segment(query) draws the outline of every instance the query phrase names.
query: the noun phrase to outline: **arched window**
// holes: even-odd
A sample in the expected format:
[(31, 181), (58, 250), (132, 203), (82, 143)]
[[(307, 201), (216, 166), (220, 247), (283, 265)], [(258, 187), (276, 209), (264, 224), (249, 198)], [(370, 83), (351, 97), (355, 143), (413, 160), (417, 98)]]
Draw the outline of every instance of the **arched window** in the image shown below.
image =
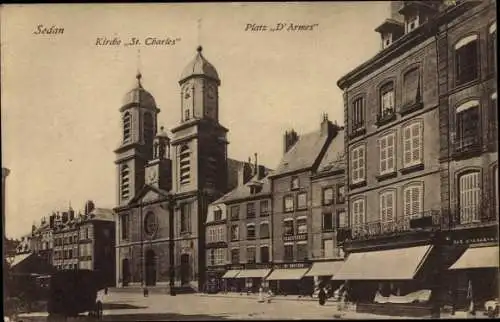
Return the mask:
[(149, 157), (152, 158), (153, 154), (153, 142), (155, 134), (155, 129), (153, 116), (149, 113), (145, 113), (144, 116), (144, 126), (143, 130), (144, 136), (144, 142), (145, 144), (148, 149)]
[(120, 179), (121, 197), (124, 201), (130, 197), (130, 189), (129, 191), (130, 185), (129, 179), (130, 173), (129, 168), (126, 164), (121, 167)]
[(421, 102), (420, 85), (420, 79), (418, 66), (404, 73), (403, 80), (403, 106), (409, 106)]
[(358, 198), (360, 199), (353, 200), (351, 204), (351, 225), (350, 225), (352, 230), (353, 236), (361, 234), (364, 230), (364, 228), (366, 220), (365, 199), (363, 198)]
[(256, 235), (255, 228), (255, 224), (248, 224), (247, 227), (247, 238), (248, 240), (255, 239)]
[(188, 184), (190, 181), (190, 151), (189, 146), (185, 145), (184, 145), (180, 147), (179, 157), (180, 165), (180, 183), (183, 184)]
[(131, 137), (131, 116), (129, 112), (126, 112), (123, 116), (123, 142), (126, 142), (130, 141)]
[(423, 183), (413, 183), (406, 186), (403, 191), (404, 218), (409, 219), (417, 217), (422, 213), (423, 209), (423, 196), (424, 192)]
[(464, 84), (474, 80), (478, 77), (478, 36), (474, 34), (463, 38), (458, 41), (455, 46), (455, 65), (456, 85)]
[(456, 128), (455, 146), (458, 151), (470, 148), (479, 144), (480, 132), (480, 125), (479, 100), (471, 100), (464, 103), (457, 107), (456, 112)]
[(268, 238), (270, 237), (269, 224), (268, 222), (262, 222), (260, 225), (260, 238), (263, 239)]
[(496, 73), (497, 67), (497, 41), (496, 22), (494, 22), (489, 26), (488, 33), (488, 61), (489, 69), (491, 73)]
[(479, 215), (480, 205), (481, 190), (480, 171), (474, 171), (463, 174), (459, 177), (458, 184), (459, 182), (458, 191), (459, 203), (460, 223), (465, 224), (479, 221), (480, 219)]

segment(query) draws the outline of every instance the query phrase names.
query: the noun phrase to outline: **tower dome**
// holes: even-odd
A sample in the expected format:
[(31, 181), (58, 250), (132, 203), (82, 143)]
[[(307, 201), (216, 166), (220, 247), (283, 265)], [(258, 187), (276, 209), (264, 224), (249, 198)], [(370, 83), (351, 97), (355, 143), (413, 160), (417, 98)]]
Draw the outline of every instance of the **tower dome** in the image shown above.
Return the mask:
[(133, 89), (126, 93), (123, 99), (122, 106), (127, 106), (131, 104), (139, 104), (142, 106), (155, 108), (156, 104), (155, 100), (151, 93), (150, 93), (144, 89), (141, 83), (141, 79), (142, 77), (141, 73), (136, 74), (137, 84)]
[(215, 80), (220, 85), (220, 80), (217, 72), (215, 68), (211, 63), (206, 60), (202, 54), (202, 47), (198, 45), (197, 52), (195, 57), (185, 68), (181, 76), (179, 83), (183, 83), (186, 80), (192, 77), (196, 76), (200, 76), (208, 78)]

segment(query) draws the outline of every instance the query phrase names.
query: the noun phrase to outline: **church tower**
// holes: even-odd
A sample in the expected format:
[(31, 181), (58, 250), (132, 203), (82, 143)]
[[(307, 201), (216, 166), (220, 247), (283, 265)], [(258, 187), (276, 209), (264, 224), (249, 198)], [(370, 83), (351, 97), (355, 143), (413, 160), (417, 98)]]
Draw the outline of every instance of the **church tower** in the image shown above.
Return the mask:
[(145, 168), (148, 162), (154, 158), (154, 143), (157, 125), (157, 115), (160, 111), (157, 107), (153, 96), (143, 88), (141, 81), (142, 77), (139, 72), (136, 77), (137, 81), (136, 86), (125, 95), (122, 105), (120, 109), (122, 124), (122, 139), (119, 147), (114, 151), (117, 157), (115, 163), (117, 166), (118, 188), (117, 205), (122, 206), (128, 203), (134, 196), (145, 185)]
[(181, 98), (181, 117), (180, 124), (172, 130), (173, 136), (172, 145), (174, 165), (174, 173), (173, 188), (176, 193), (182, 193), (201, 189), (212, 195), (218, 195), (225, 192), (227, 188), (227, 145), (226, 134), (228, 130), (219, 123), (219, 102), (218, 89), (221, 83), (217, 72), (213, 65), (206, 60), (202, 53), (202, 47), (198, 46), (195, 58), (186, 66), (179, 81)]

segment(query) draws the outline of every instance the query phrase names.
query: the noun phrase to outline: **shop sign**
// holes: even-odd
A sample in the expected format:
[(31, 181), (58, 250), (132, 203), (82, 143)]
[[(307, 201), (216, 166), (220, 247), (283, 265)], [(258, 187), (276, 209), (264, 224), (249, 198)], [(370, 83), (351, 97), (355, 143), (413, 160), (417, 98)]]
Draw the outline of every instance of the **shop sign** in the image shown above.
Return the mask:
[(308, 268), (310, 264), (306, 263), (284, 263), (282, 264), (275, 264), (275, 269), (285, 269), (302, 268)]
[(244, 265), (245, 269), (267, 269), (271, 268), (272, 265), (269, 263), (249, 263)]
[(459, 239), (454, 240), (453, 243), (457, 245), (469, 244), (482, 243), (489, 242), (493, 242), (497, 240), (495, 237), (476, 237), (478, 238)]
[(230, 264), (228, 267), (229, 270), (242, 270), (244, 269), (244, 265), (238, 264)]
[(300, 241), (307, 240), (307, 234), (297, 234), (299, 235), (287, 236), (283, 236), (283, 241), (285, 242), (296, 241)]

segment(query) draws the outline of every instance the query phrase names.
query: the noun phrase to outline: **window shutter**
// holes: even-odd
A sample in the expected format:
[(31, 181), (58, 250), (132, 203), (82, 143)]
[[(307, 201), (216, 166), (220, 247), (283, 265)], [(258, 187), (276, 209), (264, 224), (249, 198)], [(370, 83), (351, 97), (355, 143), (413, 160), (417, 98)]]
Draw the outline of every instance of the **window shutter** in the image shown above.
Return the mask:
[(394, 193), (392, 192), (390, 193), (388, 193), (386, 197), (386, 221), (391, 222), (389, 221), (393, 221), (393, 210), (394, 204), (393, 199)]
[(412, 138), (413, 136), (412, 143), (412, 162), (417, 163), (421, 161), (422, 152), (421, 154), (422, 143), (421, 145), (422, 137), (421, 127), (420, 123), (415, 123), (412, 129)]
[(404, 148), (403, 146), (404, 152), (404, 159), (403, 161), (405, 166), (411, 163), (412, 158), (411, 147), (411, 131), (410, 127), (406, 127), (404, 130), (403, 142)]
[(365, 222), (364, 213), (364, 202), (365, 201), (361, 200), (359, 202), (359, 210), (360, 224), (363, 224)]
[(395, 143), (394, 140), (394, 135), (391, 135), (387, 137), (387, 169), (392, 171), (393, 169), (394, 171), (394, 147)]
[(413, 187), (412, 190), (411, 203), (412, 201), (411, 211), (412, 217), (416, 216), (421, 213), (421, 192), (420, 187)]
[(387, 144), (387, 137), (384, 137), (379, 140), (380, 160), (380, 172), (383, 173), (387, 171), (387, 150), (386, 152)]
[(380, 197), (380, 217), (381, 222), (385, 222), (387, 220), (386, 215), (386, 194), (382, 194)]
[(358, 175), (358, 179), (361, 180), (365, 178), (365, 164), (364, 147), (360, 147), (358, 154), (358, 168), (359, 166)]
[(411, 195), (412, 193), (411, 188), (406, 188), (404, 192), (404, 215), (405, 217), (410, 215), (411, 211)]
[(352, 151), (352, 160), (353, 160), (352, 164), (352, 168), (353, 182), (356, 182), (358, 179), (358, 150), (356, 149)]

